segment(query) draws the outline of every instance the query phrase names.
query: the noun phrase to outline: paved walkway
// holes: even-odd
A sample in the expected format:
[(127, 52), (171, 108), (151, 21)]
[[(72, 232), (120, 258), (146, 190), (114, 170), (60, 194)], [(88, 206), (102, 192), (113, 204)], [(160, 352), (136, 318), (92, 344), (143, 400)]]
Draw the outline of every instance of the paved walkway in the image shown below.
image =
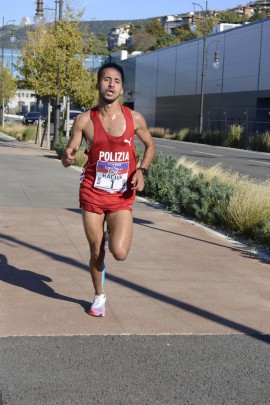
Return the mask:
[(240, 245), (208, 229), (169, 214), (137, 197), (134, 209), (134, 239), (128, 259), (124, 262), (115, 262), (111, 255), (107, 253), (105, 287), (107, 296), (106, 317), (98, 320), (86, 314), (93, 296), (88, 268), (89, 252), (82, 225), (77, 198), (80, 172), (72, 168), (64, 169), (54, 153), (29, 143), (22, 143), (0, 135), (0, 282), (1, 313), (0, 320), (1, 372), (0, 403), (16, 405), (59, 404), (124, 404), (199, 404), (269, 404), (269, 364), (270, 304), (269, 296), (270, 274), (270, 263), (267, 258), (254, 255)]
[(79, 177), (80, 173), (72, 168), (64, 169), (53, 152), (42, 149), (32, 144), (0, 138), (0, 164), (1, 272), (1, 336), (20, 335), (99, 334), (199, 334), (270, 333), (270, 303), (269, 299), (270, 265), (264, 258), (257, 257), (235, 243), (204, 228), (153, 207), (138, 198), (134, 208), (134, 239), (128, 259), (124, 262), (116, 262), (109, 253), (106, 259), (106, 269), (107, 317), (101, 321), (86, 315), (85, 310), (93, 296), (88, 270), (89, 251), (83, 230), (77, 201)]

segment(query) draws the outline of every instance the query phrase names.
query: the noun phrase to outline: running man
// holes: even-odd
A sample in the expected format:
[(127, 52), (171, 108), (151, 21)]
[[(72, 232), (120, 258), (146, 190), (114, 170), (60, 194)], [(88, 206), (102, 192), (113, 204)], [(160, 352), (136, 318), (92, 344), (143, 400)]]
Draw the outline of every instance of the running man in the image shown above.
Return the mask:
[[(90, 260), (89, 267), (95, 294), (89, 313), (94, 316), (105, 316), (105, 306), (106, 296), (103, 289), (102, 274), (105, 252), (105, 222), (106, 222), (109, 235), (109, 249), (115, 259), (121, 261), (126, 259), (131, 245), (133, 229), (132, 208), (136, 192), (144, 189), (144, 177), (154, 157), (156, 147), (143, 116), (138, 112), (132, 110), (120, 104), (119, 98), (123, 92), (124, 74), (122, 67), (114, 63), (108, 63), (101, 66), (98, 71), (97, 88), (99, 92), (99, 99), (98, 106), (77, 116), (74, 123), (71, 137), (61, 160), (65, 168), (72, 165), (83, 138), (86, 140), (88, 146), (87, 150), (88, 160), (85, 166), (81, 177), (80, 192), (80, 203), (85, 233), (89, 243), (90, 251)], [(145, 148), (143, 158), (139, 168), (137, 166), (134, 143), (134, 133), (143, 143)]]

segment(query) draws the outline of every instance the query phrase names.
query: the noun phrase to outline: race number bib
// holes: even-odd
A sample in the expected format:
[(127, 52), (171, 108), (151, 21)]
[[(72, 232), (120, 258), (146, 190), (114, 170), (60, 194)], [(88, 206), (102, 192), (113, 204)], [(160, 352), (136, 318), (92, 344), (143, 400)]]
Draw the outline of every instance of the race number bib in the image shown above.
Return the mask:
[(123, 192), (127, 190), (127, 185), (129, 166), (129, 162), (114, 162), (102, 161), (98, 160), (96, 167), (96, 177), (94, 187), (108, 192), (110, 193)]

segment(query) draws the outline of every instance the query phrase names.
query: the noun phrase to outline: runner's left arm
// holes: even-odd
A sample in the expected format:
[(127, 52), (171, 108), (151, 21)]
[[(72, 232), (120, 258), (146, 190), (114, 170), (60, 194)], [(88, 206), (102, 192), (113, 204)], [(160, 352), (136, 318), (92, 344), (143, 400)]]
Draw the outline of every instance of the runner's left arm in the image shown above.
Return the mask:
[[(154, 141), (149, 131), (145, 120), (143, 115), (136, 111), (132, 111), (135, 129), (135, 133), (138, 137), (143, 143), (145, 148), (142, 162), (139, 167), (147, 169), (150, 165), (154, 158), (156, 150), (156, 146)], [(143, 174), (141, 170), (137, 170), (134, 175), (132, 179), (133, 189), (138, 191), (142, 191), (144, 187), (144, 179)]]

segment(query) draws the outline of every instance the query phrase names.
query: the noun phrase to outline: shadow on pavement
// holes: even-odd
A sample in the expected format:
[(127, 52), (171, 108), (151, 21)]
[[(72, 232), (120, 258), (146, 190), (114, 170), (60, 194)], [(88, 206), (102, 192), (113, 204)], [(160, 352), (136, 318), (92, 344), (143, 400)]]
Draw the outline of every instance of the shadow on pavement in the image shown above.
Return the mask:
[[(218, 315), (212, 312), (204, 310), (192, 305), (144, 287), (135, 283), (129, 281), (106, 272), (106, 279), (150, 297), (156, 300), (160, 301), (201, 317), (217, 323), (266, 343), (270, 345), (270, 335), (265, 335), (258, 330), (249, 327)], [(20, 270), (12, 266), (8, 265), (6, 257), (4, 255), (0, 255), (0, 257), (3, 261), (0, 268), (0, 279), (4, 281), (27, 289), (34, 292), (56, 299), (61, 299), (79, 304), (84, 308), (85, 302), (57, 294), (43, 282), (50, 278), (48, 278), (26, 270)], [(77, 269), (79, 268), (85, 271), (89, 271), (88, 267), (74, 259), (51, 252), (4, 234), (0, 234), (0, 240), (21, 245), (28, 248), (46, 255), (55, 260), (73, 265)], [(26, 280), (21, 280), (20, 272), (26, 276)], [(16, 281), (16, 275), (17, 277), (17, 284)]]
[(89, 302), (62, 295), (57, 293), (49, 286), (45, 283), (52, 282), (52, 279), (44, 275), (33, 272), (32, 271), (19, 269), (9, 264), (7, 259), (5, 255), (0, 254), (0, 280), (9, 284), (14, 285), (19, 287), (46, 297), (61, 300), (79, 304), (86, 312), (89, 307)]
[(164, 229), (158, 228), (154, 226), (149, 226), (149, 225), (154, 223), (146, 220), (142, 220), (138, 218), (133, 218), (133, 222), (142, 226), (155, 230), (162, 232), (168, 233), (185, 238), (195, 240), (203, 243), (228, 249), (232, 251), (237, 252), (241, 254), (241, 256), (251, 259), (255, 259), (263, 263), (269, 264), (270, 260), (269, 252), (266, 252), (265, 256), (255, 253), (251, 252), (248, 248), (242, 247), (236, 248), (238, 247), (233, 247), (209, 241), (184, 234), (179, 233)]

